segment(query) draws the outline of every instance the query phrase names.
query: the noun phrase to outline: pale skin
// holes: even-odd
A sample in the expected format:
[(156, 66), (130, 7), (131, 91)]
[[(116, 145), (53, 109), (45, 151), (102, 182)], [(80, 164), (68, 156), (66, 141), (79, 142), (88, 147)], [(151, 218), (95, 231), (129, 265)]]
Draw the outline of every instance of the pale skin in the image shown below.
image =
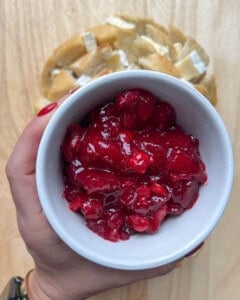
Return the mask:
[(76, 300), (86, 299), (90, 296), (106, 290), (166, 274), (176, 267), (177, 262), (161, 267), (149, 270), (139, 271), (124, 271), (107, 268), (88, 261), (74, 252), (58, 237), (49, 224), (42, 210), (37, 193), (35, 177), (35, 165), (38, 147), (44, 130), (51, 116), (57, 108), (57, 106), (52, 112), (39, 117), (35, 117), (25, 129), (21, 135), (7, 163), (6, 172), (8, 178), (13, 199), (16, 207), (18, 227), (21, 235), (31, 256), (32, 256), (35, 264), (34, 270), (29, 277), (29, 287), (30, 299), (53, 300), (63, 300), (67, 299)]

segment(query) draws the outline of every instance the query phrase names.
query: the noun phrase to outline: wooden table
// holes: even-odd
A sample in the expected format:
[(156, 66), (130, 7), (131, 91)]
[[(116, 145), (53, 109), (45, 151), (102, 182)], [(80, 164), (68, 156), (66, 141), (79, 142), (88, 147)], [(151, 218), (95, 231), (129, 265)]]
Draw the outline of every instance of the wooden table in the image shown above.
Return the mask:
[(1, 188), (0, 195), (0, 291), (11, 275), (23, 275), (31, 268), (33, 263), (18, 232), (14, 208), (4, 171), (4, 167), (8, 157), (19, 135), (34, 113), (33, 104), (41, 95), (40, 88), (40, 73), (43, 63), (57, 45), (73, 34), (81, 32), (84, 28), (97, 24), (101, 24), (109, 16), (119, 12), (150, 16), (160, 23), (165, 24), (171, 23), (178, 27), (188, 35), (194, 36), (204, 47), (210, 55), (211, 67), (216, 76), (218, 88), (218, 102), (217, 109), (224, 121), (229, 132), (235, 151), (235, 181), (230, 202), (224, 216), (208, 240), (200, 254), (195, 258), (189, 258), (177, 269), (166, 277), (150, 280), (119, 289), (113, 290), (92, 298), (96, 299), (167, 300), (236, 300), (240, 299), (240, 232), (239, 219), (240, 203), (239, 199), (240, 185), (240, 160), (237, 154), (240, 149), (240, 136), (239, 132), (240, 120), (240, 86), (239, 82), (240, 66), (240, 25), (239, 20), (240, 2), (236, 0), (221, 1), (199, 0), (176, 1), (172, 0), (130, 0), (126, 1), (122, 0), (87, 0), (45, 0), (0, 0), (0, 80), (1, 84), (0, 95), (0, 126), (1, 130), (0, 147)]

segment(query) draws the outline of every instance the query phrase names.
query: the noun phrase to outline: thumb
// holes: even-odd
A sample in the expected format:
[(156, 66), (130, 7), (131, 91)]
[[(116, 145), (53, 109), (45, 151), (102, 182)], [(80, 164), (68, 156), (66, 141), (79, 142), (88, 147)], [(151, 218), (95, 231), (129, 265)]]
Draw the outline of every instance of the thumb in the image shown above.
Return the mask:
[(38, 201), (33, 201), (34, 199), (38, 199), (35, 180), (35, 164), (39, 145), (42, 135), (47, 124), (51, 117), (59, 106), (67, 97), (67, 96), (57, 102), (50, 104), (52, 107), (44, 107), (46, 113), (35, 117), (26, 127), (20, 136), (11, 154), (6, 166), (6, 172), (14, 202), (15, 202), (16, 208), (19, 213), (27, 214), (36, 213), (41, 209), (40, 205)]

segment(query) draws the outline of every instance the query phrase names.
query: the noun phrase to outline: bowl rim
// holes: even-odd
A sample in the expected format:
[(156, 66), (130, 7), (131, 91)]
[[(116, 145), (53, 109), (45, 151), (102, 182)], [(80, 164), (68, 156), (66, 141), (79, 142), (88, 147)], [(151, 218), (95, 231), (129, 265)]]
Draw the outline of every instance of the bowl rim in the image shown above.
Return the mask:
[[(233, 152), (229, 135), (223, 121), (214, 107), (209, 102), (206, 98), (191, 86), (182, 80), (163, 73), (145, 70), (132, 70), (128, 71), (123, 71), (110, 74), (94, 80), (86, 85), (77, 90), (69, 96), (68, 100), (61, 104), (51, 118), (45, 129), (41, 139), (37, 155), (36, 166), (36, 177), (37, 189), (41, 205), (46, 216), (50, 224), (59, 237), (74, 251), (85, 258), (98, 264), (108, 267), (125, 270), (140, 270), (154, 268), (177, 260), (183, 257), (189, 252), (195, 248), (207, 238), (219, 221), (225, 210), (229, 200), (232, 188), (234, 173), (234, 163)], [(103, 85), (111, 80), (114, 81), (126, 76), (130, 78), (135, 77), (150, 77), (176, 86), (181, 89), (185, 90), (186, 93), (191, 93), (196, 100), (208, 110), (216, 123), (218, 128), (221, 132), (221, 136), (225, 143), (225, 149), (227, 156), (229, 176), (227, 178), (225, 194), (222, 198), (221, 206), (218, 209), (213, 216), (211, 224), (206, 230), (201, 232), (194, 241), (190, 244), (189, 249), (183, 249), (164, 259), (164, 262), (160, 262), (160, 259), (145, 262), (139, 261), (139, 265), (133, 264), (129, 261), (119, 263), (115, 260), (111, 260), (111, 258), (102, 256), (97, 256), (93, 255), (87, 251), (87, 247), (80, 248), (73, 245), (67, 234), (60, 229), (52, 214), (49, 210), (41, 189), (44, 186), (43, 183), (42, 177), (44, 157), (49, 138), (49, 136), (64, 115), (65, 111), (69, 109), (76, 102), (87, 92), (98, 87)]]

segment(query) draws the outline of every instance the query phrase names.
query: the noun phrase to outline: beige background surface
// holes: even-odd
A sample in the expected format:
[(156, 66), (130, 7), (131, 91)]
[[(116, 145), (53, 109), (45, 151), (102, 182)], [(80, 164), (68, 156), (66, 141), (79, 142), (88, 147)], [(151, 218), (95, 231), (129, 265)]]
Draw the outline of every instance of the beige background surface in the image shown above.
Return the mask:
[(174, 0), (157, 1), (153, 0), (121, 0), (117, 1), (111, 0), (57, 0), (0, 0), (0, 137), (0, 291), (11, 275), (24, 275), (32, 266), (32, 262), (19, 235), (16, 223), (15, 212), (5, 176), (4, 167), (8, 157), (21, 131), (34, 114), (32, 103), (41, 96), (39, 83), (40, 71), (43, 63), (57, 45), (73, 34), (82, 32), (84, 28), (97, 24), (101, 24), (107, 17), (118, 12), (131, 13), (150, 16), (162, 24), (172, 23), (189, 35), (196, 37), (208, 52), (211, 60), (211, 67), (216, 75), (219, 102), (217, 108), (227, 127), (234, 147), (235, 157), (235, 181), (230, 202), (226, 212), (220, 223), (207, 241), (203, 250), (196, 258), (190, 258), (185, 260), (181, 267), (165, 277), (151, 280), (108, 292), (91, 299), (152, 300), (203, 300), (240, 300), (240, 232), (239, 219), (240, 203), (239, 199), (240, 161), (239, 157), (240, 143), (240, 86), (239, 82), (240, 66), (240, 24), (239, 20), (240, 0), (188, 0), (184, 1)]

